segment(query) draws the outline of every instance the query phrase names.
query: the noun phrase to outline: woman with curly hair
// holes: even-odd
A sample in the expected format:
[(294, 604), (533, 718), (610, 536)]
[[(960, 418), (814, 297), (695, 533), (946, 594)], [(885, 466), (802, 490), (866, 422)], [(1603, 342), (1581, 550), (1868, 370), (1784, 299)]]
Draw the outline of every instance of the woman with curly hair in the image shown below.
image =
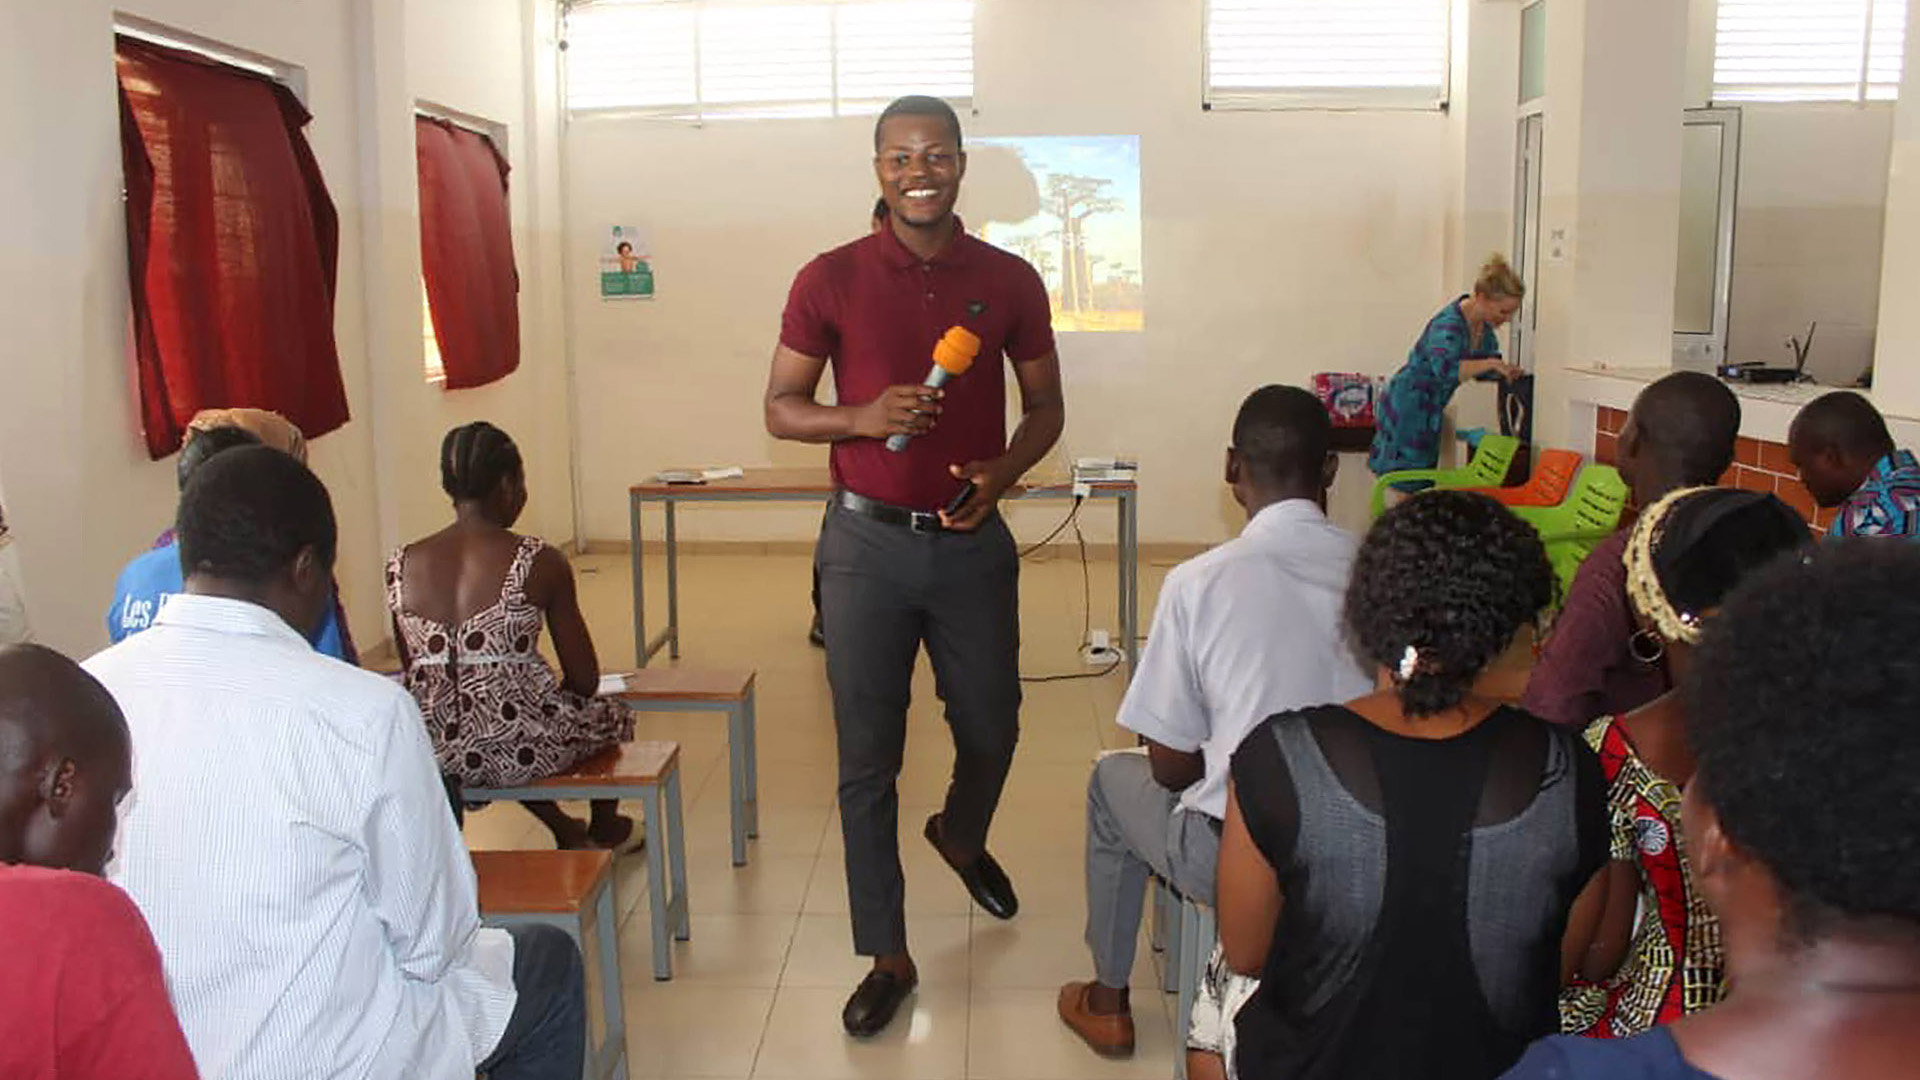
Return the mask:
[(1681, 808), (1695, 883), (1718, 916), (1728, 975), (1728, 995), (1712, 1009), (1626, 1040), (1551, 1038), (1534, 1047), (1507, 1080), (1800, 1080), (1815, 1077), (1879, 1080), (1913, 1077), (1920, 1057), (1920, 801), (1920, 664), (1912, 645), (1920, 630), (1920, 551), (1911, 546), (1856, 540), (1825, 545), (1805, 559), (1786, 559), (1754, 575), (1733, 594), (1709, 627), (1683, 685), (1687, 739), (1696, 763)]
[[(1694, 773), (1694, 756), (1684, 736), (1686, 702), (1672, 691), (1623, 716), (1597, 720), (1586, 730), (1586, 741), (1598, 753), (1608, 785), (1611, 857), (1605, 917), (1582, 949), (1581, 969), (1561, 997), (1562, 1032), (1605, 1038), (1629, 1036), (1711, 1006), (1722, 993), (1723, 969), (1719, 929), (1690, 873), (1680, 816), (1681, 790)], [(1806, 522), (1773, 494), (1710, 487), (1679, 489), (1656, 502), (1637, 519), (1623, 556), (1629, 602), (1639, 627), (1630, 646), (1644, 664), (1663, 664), (1670, 686), (1685, 677), (1701, 634), (1733, 587), (1759, 567), (1813, 542)]]
[(1600, 876), (1607, 859), (1604, 785), (1597, 762), (1578, 737), (1488, 697), (1476, 682), (1552, 597), (1553, 575), (1533, 529), (1485, 496), (1441, 490), (1412, 498), (1379, 518), (1361, 545), (1346, 601), (1346, 618), (1356, 647), (1378, 670), (1378, 690), (1350, 702), (1279, 714), (1253, 730), (1234, 757), (1218, 879), (1220, 937), (1229, 966), (1262, 982), (1237, 1017), (1236, 1075), (1245, 1078), (1491, 1078), (1513, 1064), (1530, 1041), (1557, 1029), (1556, 992), (1572, 962), (1561, 946), (1570, 921), (1597, 920)]

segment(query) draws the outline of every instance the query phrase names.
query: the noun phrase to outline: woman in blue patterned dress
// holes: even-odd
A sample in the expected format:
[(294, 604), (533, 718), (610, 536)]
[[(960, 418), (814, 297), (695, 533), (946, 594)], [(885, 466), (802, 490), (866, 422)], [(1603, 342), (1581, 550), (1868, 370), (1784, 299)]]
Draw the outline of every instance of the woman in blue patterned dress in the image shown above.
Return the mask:
[(1438, 462), (1443, 412), (1459, 384), (1478, 378), (1514, 379), (1522, 370), (1504, 361), (1495, 330), (1508, 322), (1518, 310), (1526, 287), (1503, 256), (1495, 254), (1484, 265), (1470, 294), (1453, 301), (1432, 318), (1411, 350), (1406, 364), (1393, 376), (1376, 408), (1377, 429), (1367, 464), (1376, 476), (1397, 470), (1434, 468)]

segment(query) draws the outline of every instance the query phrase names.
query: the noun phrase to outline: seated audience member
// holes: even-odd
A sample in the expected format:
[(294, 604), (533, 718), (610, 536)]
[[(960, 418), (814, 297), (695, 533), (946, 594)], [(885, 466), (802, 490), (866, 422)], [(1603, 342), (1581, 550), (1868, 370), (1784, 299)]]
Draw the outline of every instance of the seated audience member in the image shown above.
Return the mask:
[[(632, 714), (620, 700), (596, 697), (600, 675), (595, 649), (578, 603), (571, 565), (562, 553), (539, 539), (510, 532), (528, 500), (520, 451), (503, 431), (483, 421), (450, 430), (441, 450), (442, 487), (454, 501), (454, 523), (390, 556), (386, 590), (407, 686), (424, 713), (441, 772), (470, 787), (506, 787), (563, 772), (580, 760), (632, 737)], [(583, 824), (548, 800), (521, 803), (552, 831), (556, 847), (618, 849), (630, 841), (635, 827), (612, 799), (592, 801), (590, 823)], [(558, 678), (538, 650), (543, 625), (550, 630), (563, 675)]]
[[(1583, 727), (1598, 717), (1623, 715), (1671, 689), (1656, 656), (1634, 648), (1636, 629), (1627, 601), (1622, 560), (1628, 533), (1625, 528), (1595, 547), (1579, 569), (1547, 636), (1520, 703), (1528, 712), (1557, 724)], [(1715, 484), (1733, 462), (1741, 414), (1738, 400), (1720, 380), (1698, 372), (1676, 372), (1654, 382), (1638, 395), (1619, 438), (1617, 464), (1637, 506), (1647, 507), (1672, 490)]]
[(110, 694), (72, 661), (40, 646), (0, 647), (0, 965), (0, 1075), (15, 1080), (194, 1080), (195, 1066), (168, 998), (159, 952), (138, 910), (125, 894), (99, 877), (114, 845), (115, 806), (128, 792), (131, 769), (127, 726)]
[(1920, 463), (1912, 452), (1896, 447), (1883, 417), (1863, 395), (1848, 391), (1834, 391), (1812, 401), (1798, 413), (1789, 431), (1789, 452), (1804, 484), (1821, 508), (1840, 508), (1827, 534), (1834, 538), (1857, 536), (1920, 538)]
[(1514, 1064), (1530, 1041), (1557, 1030), (1556, 992), (1572, 963), (1562, 944), (1598, 916), (1607, 857), (1605, 790), (1598, 763), (1576, 734), (1488, 698), (1475, 683), (1552, 598), (1553, 576), (1538, 534), (1499, 504), (1482, 495), (1440, 490), (1415, 496), (1378, 518), (1360, 546), (1344, 611), (1356, 646), (1377, 668), (1379, 689), (1349, 702), (1284, 712), (1256, 726), (1232, 758), (1227, 817), (1219, 855), (1218, 908), (1221, 943), (1231, 969), (1261, 981), (1237, 1016), (1236, 1074), (1246, 1078), (1490, 1078)]
[(1128, 989), (1149, 871), (1200, 903), (1212, 905), (1229, 758), (1247, 731), (1276, 712), (1351, 698), (1371, 688), (1371, 678), (1346, 642), (1339, 614), (1358, 542), (1326, 519), (1323, 504), (1337, 463), (1330, 450), (1331, 426), (1324, 407), (1313, 394), (1293, 387), (1267, 386), (1249, 396), (1239, 410), (1226, 456), (1225, 481), (1250, 518), (1240, 536), (1172, 570), (1166, 578), (1142, 662), (1121, 704), (1116, 722), (1145, 739), (1146, 754), (1112, 753), (1096, 764), (1087, 795), (1087, 939), (1097, 979), (1061, 987), (1058, 1014), (1095, 1051), (1107, 1056), (1131, 1054), (1135, 1041)]
[(351, 1076), (472, 1080), (477, 1069), (495, 1080), (579, 1077), (585, 1041), (580, 956), (566, 933), (545, 926), (505, 933), (478, 927), (474, 872), (447, 804), (420, 714), (410, 697), (390, 680), (319, 655), (302, 633), (320, 622), (331, 602), (336, 526), (326, 489), (298, 460), (264, 447), (241, 447), (218, 454), (194, 472), (181, 498), (177, 529), (186, 590), (168, 603), (151, 628), (92, 658), (86, 666), (119, 701), (132, 733), (135, 798), (129, 802), (110, 874), (140, 905), (160, 947), (179, 1017), (200, 1068), (208, 1077)]
[(1552, 1037), (1533, 1047), (1507, 1080), (1807, 1080), (1896, 1080), (1920, 1073), (1920, 792), (1920, 670), (1912, 651), (1920, 629), (1920, 552), (1906, 545), (1840, 543), (1760, 571), (1734, 593), (1710, 627), (1685, 682), (1687, 738), (1698, 762), (1681, 807), (1696, 881), (1719, 918), (1728, 974), (1728, 995), (1712, 1009), (1624, 1041)]
[[(193, 471), (215, 453), (241, 445), (264, 444), (306, 463), (305, 440), (299, 429), (276, 413), (255, 409), (221, 409), (201, 411), (189, 424), (186, 439), (176, 461), (177, 482), (183, 490)], [(183, 591), (183, 577), (172, 527), (162, 532), (151, 549), (127, 563), (116, 584), (114, 601), (107, 614), (108, 639), (113, 643), (147, 628), (168, 598)], [(335, 598), (324, 621), (309, 639), (317, 650), (351, 664), (359, 662), (335, 588)]]
[[(1680, 821), (1681, 791), (1693, 775), (1695, 763), (1684, 736), (1686, 705), (1681, 694), (1672, 691), (1623, 717), (1599, 719), (1585, 732), (1608, 780), (1612, 859), (1606, 915), (1582, 951), (1579, 976), (1561, 996), (1562, 1031), (1597, 1037), (1624, 1037), (1708, 1007), (1721, 997), (1723, 974), (1719, 929), (1697, 887)], [(1631, 605), (1642, 635), (1653, 641), (1671, 680), (1684, 680), (1696, 645), (1728, 593), (1755, 569), (1813, 542), (1804, 519), (1773, 495), (1729, 488), (1699, 488), (1674, 491), (1642, 513), (1632, 530), (1624, 558)], [(1634, 926), (1636, 894), (1641, 918)]]

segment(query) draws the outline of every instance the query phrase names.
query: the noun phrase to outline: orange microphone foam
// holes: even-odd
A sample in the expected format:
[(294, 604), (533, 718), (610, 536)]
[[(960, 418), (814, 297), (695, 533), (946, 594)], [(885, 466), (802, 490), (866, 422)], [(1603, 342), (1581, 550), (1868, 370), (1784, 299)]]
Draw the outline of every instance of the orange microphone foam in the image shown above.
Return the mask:
[(935, 345), (933, 352), (933, 361), (950, 376), (962, 375), (969, 369), (980, 351), (982, 343), (978, 336), (964, 327), (956, 325), (950, 328)]

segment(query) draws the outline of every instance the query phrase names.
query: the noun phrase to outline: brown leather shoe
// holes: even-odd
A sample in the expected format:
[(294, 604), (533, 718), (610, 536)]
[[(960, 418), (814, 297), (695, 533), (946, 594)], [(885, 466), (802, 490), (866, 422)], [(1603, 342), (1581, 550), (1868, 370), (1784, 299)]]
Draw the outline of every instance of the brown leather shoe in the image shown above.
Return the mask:
[(1088, 996), (1092, 982), (1070, 982), (1061, 987), (1058, 997), (1058, 1013), (1063, 1022), (1086, 1042), (1095, 1053), (1108, 1058), (1123, 1058), (1132, 1056), (1135, 1049), (1135, 1027), (1130, 1012), (1110, 1015), (1093, 1013), (1088, 1006)]

